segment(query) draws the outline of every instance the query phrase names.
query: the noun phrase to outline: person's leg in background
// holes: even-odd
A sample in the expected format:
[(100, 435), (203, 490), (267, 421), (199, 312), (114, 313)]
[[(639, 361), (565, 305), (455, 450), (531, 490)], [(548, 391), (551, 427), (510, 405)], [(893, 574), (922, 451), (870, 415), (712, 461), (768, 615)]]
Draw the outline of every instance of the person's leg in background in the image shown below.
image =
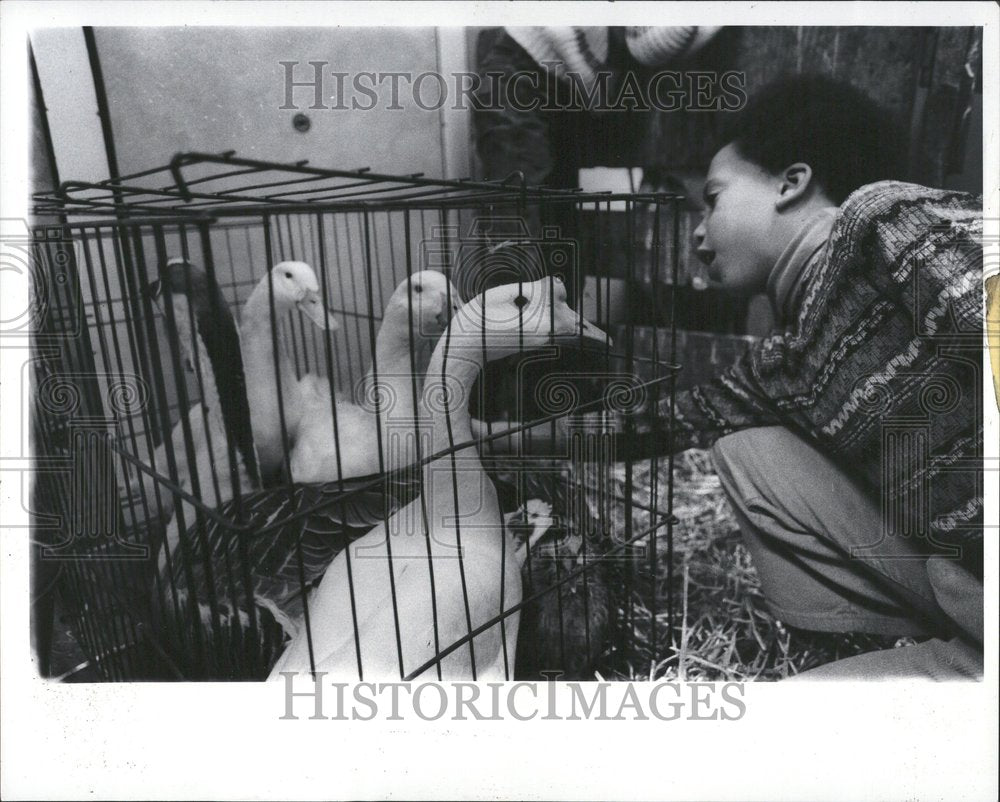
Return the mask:
[(902, 538), (887, 538), (880, 544), (878, 556), (851, 557), (852, 549), (876, 543), (883, 527), (878, 503), (837, 465), (796, 434), (783, 427), (752, 428), (719, 439), (712, 453), (723, 487), (738, 519), (768, 602), (778, 619), (798, 628), (830, 632), (863, 632), (888, 635), (941, 636), (915, 646), (862, 655), (803, 673), (802, 678), (923, 676), (937, 679), (975, 677), (982, 672), (982, 584), (951, 560), (921, 557), (916, 542)]

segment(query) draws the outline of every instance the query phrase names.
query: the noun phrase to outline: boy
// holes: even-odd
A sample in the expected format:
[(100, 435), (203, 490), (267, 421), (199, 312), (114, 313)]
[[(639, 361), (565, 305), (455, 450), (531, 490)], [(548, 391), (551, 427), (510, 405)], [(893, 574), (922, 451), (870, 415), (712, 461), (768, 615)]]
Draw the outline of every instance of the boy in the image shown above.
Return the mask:
[(696, 249), (716, 283), (742, 294), (768, 291), (778, 328), (710, 383), (676, 395), (674, 441), (663, 438), (670, 407), (662, 401), (653, 432), (644, 431), (648, 414), (636, 418), (640, 442), (658, 441), (663, 448), (711, 447), (722, 485), (735, 511), (770, 606), (782, 621), (803, 629), (834, 632), (856, 631), (931, 639), (915, 645), (853, 657), (807, 673), (807, 677), (979, 677), (982, 671), (982, 428), (980, 408), (982, 254), (974, 239), (981, 230), (981, 200), (968, 195), (882, 180), (897, 176), (897, 155), (906, 150), (884, 112), (862, 93), (824, 77), (793, 77), (769, 86), (735, 117), (711, 163), (704, 188), (705, 214), (694, 235)]
[[(696, 249), (715, 280), (739, 293), (767, 288), (779, 329), (710, 385), (679, 398), (679, 422), (688, 432), (731, 431), (714, 443), (713, 456), (772, 608), (781, 620), (804, 629), (941, 637), (916, 646), (857, 657), (811, 672), (809, 676), (978, 676), (981, 671), (982, 607), (982, 512), (981, 479), (974, 465), (981, 458), (982, 424), (977, 422), (981, 350), (981, 251), (971, 239), (981, 224), (981, 203), (969, 196), (901, 184), (871, 183), (894, 176), (893, 152), (903, 148), (881, 111), (863, 95), (830, 79), (795, 78), (768, 88), (738, 116), (711, 164), (705, 186), (706, 215), (694, 234)], [(945, 385), (948, 401), (935, 405), (927, 396)]]

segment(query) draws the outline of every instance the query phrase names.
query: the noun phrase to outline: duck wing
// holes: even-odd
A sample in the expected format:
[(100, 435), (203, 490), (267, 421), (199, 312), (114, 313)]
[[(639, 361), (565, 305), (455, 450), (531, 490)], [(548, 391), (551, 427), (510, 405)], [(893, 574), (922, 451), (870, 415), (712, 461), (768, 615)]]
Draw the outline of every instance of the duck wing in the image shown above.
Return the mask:
[[(411, 474), (389, 477), (368, 477), (318, 485), (296, 485), (259, 491), (228, 502), (218, 509), (224, 522), (206, 516), (190, 528), (169, 563), (162, 568), (158, 606), (164, 616), (174, 618), (176, 626), (157, 624), (165, 635), (160, 645), (174, 660), (183, 662), (182, 673), (207, 678), (264, 678), (286, 640), (298, 634), (306, 594), (318, 583), (335, 557), (349, 544), (364, 535), (419, 494), (419, 478)], [(211, 660), (195, 660), (192, 647), (198, 637), (210, 643)]]

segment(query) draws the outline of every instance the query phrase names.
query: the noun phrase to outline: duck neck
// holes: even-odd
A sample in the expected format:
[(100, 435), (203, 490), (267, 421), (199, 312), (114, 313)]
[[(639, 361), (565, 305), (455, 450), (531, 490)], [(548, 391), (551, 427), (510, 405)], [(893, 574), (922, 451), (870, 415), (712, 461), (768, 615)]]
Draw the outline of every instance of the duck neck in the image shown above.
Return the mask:
[[(276, 354), (273, 321), (267, 280), (261, 281), (244, 304), (240, 329), (242, 347), (245, 353), (245, 361), (254, 366), (253, 376), (273, 375), (275, 362), (278, 364), (283, 385), (292, 372), (290, 366)], [(274, 315), (275, 319), (284, 311), (279, 304), (275, 303)]]
[(241, 315), (240, 340), (245, 373), (254, 379), (246, 383), (252, 430), (261, 471), (269, 482), (282, 468), (285, 452), (285, 442), (292, 443), (296, 437), (300, 414), (298, 381), (291, 365), (275, 346), (276, 331), (272, 322), (285, 310), (276, 302), (272, 318), (268, 286), (266, 280), (259, 283), (245, 304)]
[(409, 331), (400, 332), (382, 327), (376, 339), (374, 358), (359, 387), (355, 402), (362, 403), (361, 399), (373, 397), (370, 390), (377, 376), (379, 383), (391, 385), (395, 391), (395, 397), (404, 404), (403, 411), (413, 417), (424, 383), (424, 376), (427, 370), (431, 353), (430, 345), (426, 338), (415, 335), (411, 339)]
[[(437, 452), (472, 439), (471, 420), (467, 405), (472, 388), (483, 367), (484, 361), (481, 349), (453, 348), (447, 330), (441, 337), (429, 361), (424, 381), (422, 417), (432, 423), (433, 451)], [(478, 453), (474, 445), (459, 452), (466, 464), (468, 459), (474, 459), (478, 465)]]
[[(494, 486), (484, 472), (476, 444), (448, 453), (425, 466), (423, 486), (430, 501), (429, 512), (436, 530), (436, 540), (442, 544), (461, 541), (462, 547), (495, 548), (501, 541), (500, 511)], [(481, 348), (449, 347), (450, 339), (447, 330), (439, 341), (428, 366), (422, 400), (422, 418), (431, 424), (433, 448), (434, 453), (443, 452), (460, 443), (472, 441), (471, 422), (468, 405), (471, 390), (486, 361)], [(463, 335), (462, 340), (468, 344), (469, 339)]]
[(235, 443), (238, 453), (242, 456), (248, 475), (256, 487), (260, 485), (260, 473), (254, 445), (243, 357), (237, 325), (218, 287), (213, 285), (210, 291), (212, 295), (199, 304), (196, 320), (197, 330), (209, 359), (208, 370), (202, 372), (206, 394), (215, 393), (211, 398), (212, 406), (221, 411), (224, 430), (229, 440)]

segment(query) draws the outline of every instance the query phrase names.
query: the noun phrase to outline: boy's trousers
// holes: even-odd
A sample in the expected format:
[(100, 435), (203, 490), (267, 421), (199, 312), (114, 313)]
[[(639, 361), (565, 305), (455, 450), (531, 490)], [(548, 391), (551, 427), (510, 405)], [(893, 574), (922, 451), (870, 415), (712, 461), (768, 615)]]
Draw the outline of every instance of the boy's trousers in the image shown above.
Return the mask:
[(812, 445), (784, 427), (760, 427), (719, 438), (712, 453), (724, 489), (734, 509), (761, 580), (763, 592), (776, 617), (788, 624), (804, 629), (832, 632), (855, 632), (932, 638), (916, 645), (876, 652), (838, 661), (800, 675), (804, 679), (920, 677), (932, 679), (976, 678), (982, 675), (983, 584), (954, 560), (927, 556), (927, 544), (916, 538), (885, 536), (878, 501)]

